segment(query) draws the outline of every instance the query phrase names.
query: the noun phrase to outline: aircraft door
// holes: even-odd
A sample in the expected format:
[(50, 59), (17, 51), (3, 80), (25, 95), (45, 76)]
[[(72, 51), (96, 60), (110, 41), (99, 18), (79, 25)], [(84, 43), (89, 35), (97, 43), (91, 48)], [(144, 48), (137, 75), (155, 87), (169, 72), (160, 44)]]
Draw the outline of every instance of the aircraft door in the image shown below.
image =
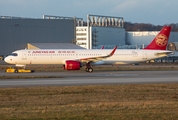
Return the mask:
[(22, 51), (22, 60), (26, 60), (27, 58), (27, 51), (25, 50), (26, 51)]
[(145, 51), (143, 51), (143, 55), (142, 59), (147, 59), (147, 52)]

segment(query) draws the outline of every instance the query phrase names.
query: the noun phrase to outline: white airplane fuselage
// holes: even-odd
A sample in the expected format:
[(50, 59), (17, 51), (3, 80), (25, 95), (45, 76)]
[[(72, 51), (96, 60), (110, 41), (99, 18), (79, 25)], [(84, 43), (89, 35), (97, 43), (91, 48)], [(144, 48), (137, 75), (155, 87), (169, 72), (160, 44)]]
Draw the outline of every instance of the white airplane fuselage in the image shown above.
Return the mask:
[[(23, 50), (19, 50), (12, 52), (18, 55), (17, 56), (13, 56), (9, 55), (9, 56), (5, 58), (5, 61), (10, 64), (22, 65), (35, 64), (65, 64), (65, 61), (68, 60), (73, 60), (80, 61), (80, 59), (82, 59), (91, 57), (105, 56), (109, 54), (112, 50), (110, 49), (94, 50), (66, 49), (42, 49), (32, 50), (27, 49)], [(133, 49), (116, 49), (115, 53), (111, 56), (101, 60), (92, 63), (95, 64), (128, 64), (142, 62), (150, 60), (164, 57), (171, 53), (172, 53), (172, 51), (162, 50), (151, 50)]]

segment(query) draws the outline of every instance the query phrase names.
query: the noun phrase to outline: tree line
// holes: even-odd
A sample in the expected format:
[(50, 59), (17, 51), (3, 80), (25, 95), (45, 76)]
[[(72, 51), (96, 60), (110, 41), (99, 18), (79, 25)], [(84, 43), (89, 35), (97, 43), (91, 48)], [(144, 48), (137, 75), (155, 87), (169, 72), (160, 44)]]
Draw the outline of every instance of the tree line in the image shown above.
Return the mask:
[(171, 23), (173, 24), (167, 24), (160, 26), (162, 25), (154, 25), (147, 23), (149, 24), (145, 23), (138, 23), (124, 22), (124, 27), (126, 31), (159, 31), (164, 27), (162, 26), (168, 25), (172, 26), (172, 27), (171, 31), (174, 32), (178, 32), (178, 22), (177, 24)]

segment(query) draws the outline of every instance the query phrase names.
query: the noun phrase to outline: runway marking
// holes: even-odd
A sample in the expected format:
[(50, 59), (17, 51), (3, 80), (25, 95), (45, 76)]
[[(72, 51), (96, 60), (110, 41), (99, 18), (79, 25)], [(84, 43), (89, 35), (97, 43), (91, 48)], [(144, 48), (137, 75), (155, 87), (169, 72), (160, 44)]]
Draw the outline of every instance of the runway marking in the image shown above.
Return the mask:
[(113, 73), (115, 74), (112, 73), (108, 74), (98, 74), (93, 76), (101, 76), (99, 77), (106, 76), (119, 76), (117, 77), (122, 76), (138, 76), (138, 74), (117, 74)]

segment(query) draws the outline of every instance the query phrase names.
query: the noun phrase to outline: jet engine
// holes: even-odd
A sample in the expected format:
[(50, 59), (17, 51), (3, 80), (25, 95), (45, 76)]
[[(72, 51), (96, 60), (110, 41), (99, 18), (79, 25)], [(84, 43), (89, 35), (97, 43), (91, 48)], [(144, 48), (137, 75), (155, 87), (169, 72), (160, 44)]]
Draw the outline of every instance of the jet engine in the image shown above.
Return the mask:
[(65, 62), (64, 69), (67, 70), (80, 70), (81, 65), (80, 62), (76, 61), (68, 60)]

